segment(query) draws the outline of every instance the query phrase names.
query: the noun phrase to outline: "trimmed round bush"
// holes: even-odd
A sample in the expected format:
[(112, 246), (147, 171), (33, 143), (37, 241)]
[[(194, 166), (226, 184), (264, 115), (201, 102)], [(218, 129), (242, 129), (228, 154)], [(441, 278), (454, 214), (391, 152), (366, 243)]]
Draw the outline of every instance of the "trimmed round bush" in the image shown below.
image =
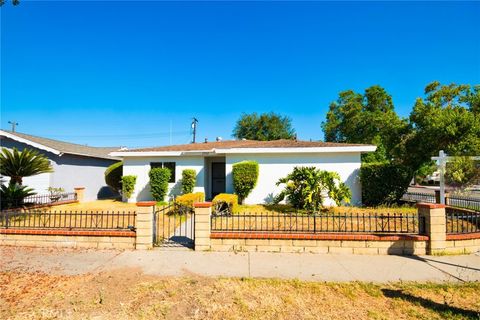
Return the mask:
[(128, 175), (126, 176), (122, 176), (122, 194), (128, 199), (131, 197), (134, 191), (136, 183), (136, 180), (137, 176), (132, 175)]
[(235, 192), (238, 196), (241, 203), (243, 203), (244, 199), (249, 195), (256, 185), (258, 180), (259, 172), (259, 167), (258, 162), (254, 161), (243, 161), (233, 165), (232, 173), (233, 177), (233, 185)]
[(105, 171), (104, 176), (105, 174), (105, 181), (108, 186), (114, 191), (119, 193), (122, 189), (122, 184), (123, 166), (123, 162), (116, 162), (108, 167)]
[(192, 169), (186, 169), (182, 171), (182, 194), (185, 194), (192, 193), (194, 189), (196, 182), (196, 171)]
[(149, 173), (151, 191), (153, 198), (157, 201), (163, 201), (167, 193), (168, 189), (168, 183), (171, 176), (171, 172), (169, 168), (152, 168)]

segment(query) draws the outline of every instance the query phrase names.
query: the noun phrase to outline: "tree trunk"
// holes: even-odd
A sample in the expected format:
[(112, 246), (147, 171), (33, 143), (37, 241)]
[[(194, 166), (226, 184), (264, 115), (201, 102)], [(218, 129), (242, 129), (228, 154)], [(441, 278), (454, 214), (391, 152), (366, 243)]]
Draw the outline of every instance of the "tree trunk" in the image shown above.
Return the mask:
[(10, 184), (15, 184), (22, 185), (22, 177), (20, 176), (12, 176), (10, 182)]

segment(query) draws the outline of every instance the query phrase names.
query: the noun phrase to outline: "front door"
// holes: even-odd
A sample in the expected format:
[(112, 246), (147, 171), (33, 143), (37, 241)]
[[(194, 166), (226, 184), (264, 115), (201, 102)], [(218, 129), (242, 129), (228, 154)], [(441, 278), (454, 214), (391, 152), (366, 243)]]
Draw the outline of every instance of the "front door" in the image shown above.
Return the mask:
[(212, 198), (221, 193), (225, 193), (225, 174), (226, 172), (225, 167), (225, 163), (223, 162), (212, 162), (212, 194)]

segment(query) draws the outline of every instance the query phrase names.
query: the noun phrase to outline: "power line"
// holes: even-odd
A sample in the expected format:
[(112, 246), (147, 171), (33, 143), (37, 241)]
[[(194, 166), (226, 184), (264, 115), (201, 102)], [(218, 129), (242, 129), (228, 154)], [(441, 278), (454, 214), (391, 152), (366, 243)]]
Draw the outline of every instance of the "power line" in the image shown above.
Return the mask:
[(125, 139), (136, 138), (134, 139), (141, 138), (151, 138), (162, 137), (177, 136), (186, 135), (190, 133), (190, 131), (186, 130), (184, 131), (163, 132), (153, 133), (143, 133), (121, 134), (114, 134), (92, 135), (49, 135), (47, 136), (58, 138), (120, 138)]

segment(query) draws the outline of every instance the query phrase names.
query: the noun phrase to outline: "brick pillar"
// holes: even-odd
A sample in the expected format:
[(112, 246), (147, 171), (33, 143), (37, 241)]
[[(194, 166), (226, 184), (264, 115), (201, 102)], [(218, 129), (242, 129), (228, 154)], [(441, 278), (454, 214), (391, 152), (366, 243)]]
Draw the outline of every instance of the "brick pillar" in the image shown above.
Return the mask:
[(85, 187), (75, 187), (74, 189), (74, 193), (75, 191), (77, 201), (81, 202), (80, 203), (84, 202), (84, 199)]
[(432, 255), (441, 253), (445, 251), (446, 247), (446, 220), (445, 205), (441, 204), (422, 203), (418, 203), (417, 206), (420, 220), (424, 219), (424, 228), (425, 232), (429, 237), (429, 242), (427, 248), (427, 254)]
[(153, 218), (156, 201), (146, 201), (144, 202), (137, 202), (136, 223), (136, 249), (145, 250), (152, 249), (153, 247), (154, 227)]
[(211, 212), (212, 202), (201, 202), (194, 204), (195, 210), (195, 224), (194, 228), (195, 242), (195, 250), (202, 251), (210, 250), (211, 219)]

